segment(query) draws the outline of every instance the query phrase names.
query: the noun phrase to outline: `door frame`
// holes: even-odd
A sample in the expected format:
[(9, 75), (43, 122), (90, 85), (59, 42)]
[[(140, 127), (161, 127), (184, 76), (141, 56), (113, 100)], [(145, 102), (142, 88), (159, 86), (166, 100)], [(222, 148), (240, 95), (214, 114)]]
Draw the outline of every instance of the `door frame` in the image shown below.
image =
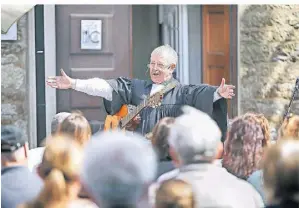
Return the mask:
[[(162, 24), (163, 31), (162, 32), (163, 40), (162, 44), (170, 44), (174, 49), (179, 48), (175, 51), (178, 53), (178, 63), (176, 68), (177, 72), (176, 74), (179, 81), (183, 84), (189, 84), (189, 57), (188, 38), (189, 34), (188, 33), (188, 10), (187, 5), (159, 5), (158, 10), (159, 8), (159, 23)], [(173, 6), (172, 11), (176, 16), (174, 16), (175, 20), (174, 24), (178, 27), (174, 38), (172, 35), (174, 34), (167, 28), (169, 27), (168, 22), (165, 22), (165, 18), (169, 15), (165, 8), (166, 7)], [(175, 46), (171, 45), (171, 41), (168, 36), (171, 35), (170, 39), (173, 39)], [(175, 37), (179, 37), (176, 40)]]
[(230, 112), (231, 112), (229, 116), (231, 118), (238, 116), (239, 110), (239, 97), (240, 99), (238, 87), (239, 85), (239, 81), (238, 77), (239, 73), (238, 67), (239, 69), (238, 58), (239, 44), (238, 40), (239, 36), (238, 31), (239, 31), (238, 12), (238, 5), (230, 5), (230, 44), (230, 79), (232, 84), (235, 85), (235, 96), (231, 101)]
[[(238, 5), (229, 5), (229, 24), (230, 38), (229, 36), (230, 42), (229, 46), (230, 56), (229, 70), (230, 76), (230, 84), (232, 84), (236, 87), (235, 90), (235, 95), (236, 95), (231, 101), (231, 105), (227, 107), (229, 108), (229, 115), (228, 113), (229, 118), (233, 118), (237, 116), (238, 116), (239, 109), (239, 105), (238, 82), (239, 84), (238, 75), (238, 45), (239, 47), (238, 40)], [(201, 49), (201, 57), (202, 62), (201, 64), (203, 70), (204, 65), (203, 54), (203, 46)], [(204, 38), (203, 29), (203, 23), (202, 21), (201, 28), (202, 33), (201, 36), (201, 41), (202, 43)], [(201, 9), (201, 14), (203, 14), (203, 5), (202, 4)], [(202, 83), (204, 80), (204, 76), (202, 76), (201, 78)], [(205, 73), (202, 70), (201, 74)]]
[(28, 73), (28, 87), (29, 85), (28, 95), (29, 99), (28, 100), (28, 138), (30, 150), (32, 148), (36, 148), (37, 146), (37, 116), (36, 99), (37, 101), (36, 92), (36, 67), (35, 46), (35, 10), (33, 7), (28, 13), (28, 57), (28, 66), (29, 66), (27, 71)]
[[(49, 76), (55, 76), (56, 74), (56, 25), (55, 6), (57, 6), (53, 4), (51, 5), (44, 5), (44, 33), (45, 35), (44, 40), (44, 44), (45, 52), (44, 50), (45, 58), (45, 79)], [(45, 86), (45, 93), (46, 113), (45, 111), (46, 119), (46, 135), (50, 135), (51, 131), (51, 122), (56, 113), (56, 89)]]

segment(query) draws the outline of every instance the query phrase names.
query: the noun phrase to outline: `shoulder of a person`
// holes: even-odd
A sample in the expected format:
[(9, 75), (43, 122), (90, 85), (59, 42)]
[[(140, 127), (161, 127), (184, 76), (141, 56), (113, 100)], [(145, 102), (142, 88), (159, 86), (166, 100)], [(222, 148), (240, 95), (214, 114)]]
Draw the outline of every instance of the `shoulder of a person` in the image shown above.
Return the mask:
[(38, 148), (34, 148), (29, 150), (29, 154), (39, 154), (44, 152), (45, 148), (46, 147), (36, 147)]
[(246, 180), (240, 179), (236, 177), (238, 181), (236, 181), (236, 184), (238, 184), (241, 190), (245, 193), (251, 194), (253, 198), (257, 201), (261, 203), (263, 203), (263, 201), (260, 195), (254, 187), (249, 183)]
[(175, 177), (179, 174), (179, 169), (175, 169), (173, 170), (172, 170), (161, 175), (157, 180), (158, 183), (162, 183), (164, 181), (171, 179)]

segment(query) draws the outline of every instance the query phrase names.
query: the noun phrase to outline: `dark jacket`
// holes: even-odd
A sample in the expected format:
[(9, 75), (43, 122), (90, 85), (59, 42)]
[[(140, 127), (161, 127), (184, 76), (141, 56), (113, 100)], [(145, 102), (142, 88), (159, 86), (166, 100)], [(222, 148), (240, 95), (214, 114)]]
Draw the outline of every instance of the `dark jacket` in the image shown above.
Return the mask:
[(158, 164), (158, 169), (157, 178), (161, 176), (163, 174), (170, 171), (175, 169), (175, 168), (171, 160), (167, 161), (160, 161)]

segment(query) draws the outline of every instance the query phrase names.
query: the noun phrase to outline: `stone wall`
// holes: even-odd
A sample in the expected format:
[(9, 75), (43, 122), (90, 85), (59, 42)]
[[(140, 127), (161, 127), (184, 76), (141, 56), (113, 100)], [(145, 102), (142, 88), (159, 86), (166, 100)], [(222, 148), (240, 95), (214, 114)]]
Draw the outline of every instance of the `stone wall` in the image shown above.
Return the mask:
[[(295, 85), (295, 81), (299, 74), (299, 5), (244, 5), (239, 8), (240, 53), (239, 82), (241, 114), (250, 111), (264, 113), (269, 120), (272, 127), (278, 127), (287, 108)], [(293, 102), (291, 112), (299, 114), (299, 100)]]
[(28, 104), (27, 100), (28, 94), (28, 88), (26, 83), (27, 79), (26, 75), (28, 70), (27, 51), (28, 40), (27, 35), (28, 24), (27, 21), (27, 14), (18, 21), (18, 41), (2, 41), (1, 44), (1, 99), (1, 125), (9, 124), (13, 124), (21, 128), (24, 132), (28, 139)]

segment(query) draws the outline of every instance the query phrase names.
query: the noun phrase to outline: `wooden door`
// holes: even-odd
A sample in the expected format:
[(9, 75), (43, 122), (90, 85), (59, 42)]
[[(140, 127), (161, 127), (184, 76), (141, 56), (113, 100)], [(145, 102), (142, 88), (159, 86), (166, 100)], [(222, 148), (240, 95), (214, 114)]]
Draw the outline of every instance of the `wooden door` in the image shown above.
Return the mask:
[(229, 77), (230, 53), (229, 55), (230, 49), (229, 10), (229, 5), (208, 5), (203, 7), (203, 72), (204, 82), (213, 85), (219, 85), (223, 76), (227, 82), (230, 82)]
[[(97, 77), (106, 79), (115, 78), (120, 76), (131, 77), (131, 6), (127, 5), (60, 5), (56, 7), (56, 34), (57, 74), (60, 74), (60, 68), (63, 68), (67, 74), (74, 78), (83, 79)], [(77, 92), (73, 90), (57, 90), (57, 112), (65, 111), (78, 110), (82, 111), (88, 120), (95, 120), (102, 123), (106, 115), (101, 98), (88, 95), (81, 92)], [(102, 48), (99, 50), (81, 48), (81, 20), (102, 20)]]
[[(203, 58), (203, 82), (209, 84), (217, 86), (220, 85), (222, 77), (226, 79), (226, 83), (232, 83), (230, 72), (230, 66), (231, 59), (234, 55), (230, 53), (230, 16), (230, 5), (204, 5), (203, 8)], [(228, 112), (231, 118), (232, 116), (232, 105), (230, 100), (228, 103)], [(237, 108), (237, 104), (233, 107)]]

